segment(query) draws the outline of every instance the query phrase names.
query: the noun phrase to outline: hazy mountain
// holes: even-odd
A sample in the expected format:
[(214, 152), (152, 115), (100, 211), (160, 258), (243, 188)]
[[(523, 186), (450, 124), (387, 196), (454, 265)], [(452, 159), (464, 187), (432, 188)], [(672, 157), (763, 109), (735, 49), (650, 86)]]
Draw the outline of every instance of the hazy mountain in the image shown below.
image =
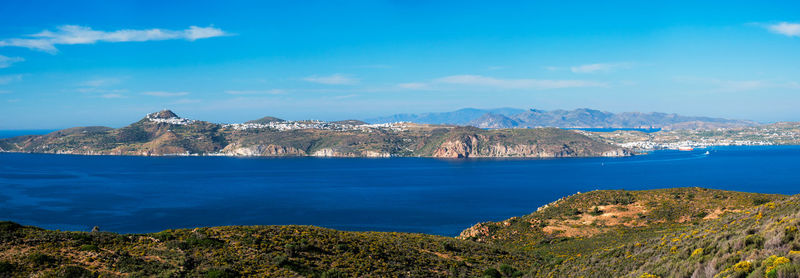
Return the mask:
[(521, 113), (525, 111), (524, 109), (509, 108), (485, 109), (466, 108), (450, 112), (413, 114), (397, 114), (389, 116), (367, 119), (364, 121), (371, 123), (414, 122), (412, 123), (433, 124), (441, 124), (466, 125), (488, 113), (503, 115), (512, 115)]
[(625, 112), (616, 114), (609, 112), (585, 108), (570, 110), (554, 110), (548, 111), (535, 109), (525, 110), (509, 108), (499, 109), (463, 109), (451, 112), (416, 114), (399, 114), (380, 118), (368, 119), (366, 122), (379, 123), (403, 121), (430, 124), (440, 124), (469, 125), (482, 128), (521, 128), (544, 127), (577, 128), (652, 128), (675, 129), (715, 128), (747, 126), (757, 125), (757, 123), (749, 121), (707, 117), (684, 116), (676, 114), (658, 113)]

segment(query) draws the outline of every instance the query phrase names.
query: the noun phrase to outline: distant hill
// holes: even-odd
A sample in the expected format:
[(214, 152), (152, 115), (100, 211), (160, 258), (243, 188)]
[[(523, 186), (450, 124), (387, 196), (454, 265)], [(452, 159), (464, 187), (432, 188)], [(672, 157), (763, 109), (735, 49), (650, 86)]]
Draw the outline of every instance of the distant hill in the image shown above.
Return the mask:
[(285, 122), (285, 120), (279, 118), (268, 116), (255, 120), (248, 121), (245, 123), (264, 124), (272, 122)]
[(219, 124), (183, 118), (168, 110), (149, 114), (135, 123), (119, 129), (104, 127), (81, 127), (62, 130), (43, 135), (32, 135), (0, 139), (0, 151), (19, 152), (105, 155), (216, 155), (239, 156), (314, 156), (337, 157), (383, 157), (402, 156), (456, 158), (473, 157), (577, 157), (622, 156), (632, 155), (629, 150), (573, 131), (551, 128), (519, 130), (486, 130), (473, 127), (411, 124), (395, 124), (375, 126), (356, 120), (332, 122), (308, 121), (284, 121), (271, 116), (241, 124)]
[(500, 109), (464, 109), (451, 112), (416, 114), (399, 114), (387, 117), (376, 118), (365, 120), (372, 123), (381, 123), (403, 121), (418, 123), (468, 125), (483, 128), (522, 128), (545, 127), (574, 128), (650, 128), (673, 129), (708, 129), (753, 126), (757, 122), (706, 117), (683, 116), (679, 114), (627, 112), (618, 114), (585, 108), (570, 110), (553, 110), (549, 111), (533, 109), (527, 110), (508, 108)]
[(450, 112), (434, 113), (412, 114), (397, 114), (385, 117), (381, 117), (368, 119), (364, 121), (371, 123), (414, 122), (412, 123), (431, 124), (467, 125), (474, 120), (488, 113), (504, 115), (512, 115), (524, 112), (526, 110), (513, 108), (484, 109), (466, 108)]

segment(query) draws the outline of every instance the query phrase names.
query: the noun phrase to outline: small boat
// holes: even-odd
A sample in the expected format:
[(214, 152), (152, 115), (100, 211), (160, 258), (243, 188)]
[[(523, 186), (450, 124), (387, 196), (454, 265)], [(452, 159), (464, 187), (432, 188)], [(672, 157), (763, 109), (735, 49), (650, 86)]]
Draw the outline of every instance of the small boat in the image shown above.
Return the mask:
[(683, 151), (691, 151), (694, 149), (690, 146), (680, 146), (679, 145), (678, 150)]
[(707, 151), (703, 154), (706, 155), (710, 155), (710, 153), (711, 152)]

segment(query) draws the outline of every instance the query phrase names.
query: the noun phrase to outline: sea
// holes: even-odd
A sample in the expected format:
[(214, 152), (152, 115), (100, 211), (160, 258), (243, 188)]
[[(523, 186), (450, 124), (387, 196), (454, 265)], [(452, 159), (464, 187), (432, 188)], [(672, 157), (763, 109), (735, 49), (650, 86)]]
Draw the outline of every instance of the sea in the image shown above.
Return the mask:
[(0, 219), (51, 229), (88, 231), (97, 225), (101, 230), (123, 233), (155, 232), (169, 229), (227, 225), (312, 225), (351, 231), (397, 231), (452, 236), (478, 222), (497, 221), (534, 212), (538, 207), (568, 195), (602, 189), (634, 190), (677, 187), (701, 187), (752, 192), (790, 194), (800, 194), (800, 146), (750, 146), (746, 147), (716, 147), (691, 151), (664, 150), (630, 157), (610, 158), (508, 159), (362, 158), (284, 158), (100, 156), (0, 153)]

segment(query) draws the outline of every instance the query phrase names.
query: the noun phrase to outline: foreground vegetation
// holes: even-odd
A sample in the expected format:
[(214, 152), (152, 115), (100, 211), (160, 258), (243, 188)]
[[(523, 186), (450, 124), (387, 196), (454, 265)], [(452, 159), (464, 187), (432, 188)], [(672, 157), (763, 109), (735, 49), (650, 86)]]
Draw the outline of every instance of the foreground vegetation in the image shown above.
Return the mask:
[(800, 197), (746, 193), (694, 188), (677, 188), (645, 191), (596, 191), (573, 195), (550, 204), (529, 215), (498, 222), (481, 223), (465, 231), (457, 238), (419, 234), (374, 232), (347, 232), (308, 226), (240, 226), (171, 230), (150, 234), (121, 235), (107, 232), (62, 232), (22, 226), (11, 222), (0, 222), (0, 277), (115, 277), (119, 276), (200, 277), (278, 276), (283, 277), (659, 277), (800, 277)]

